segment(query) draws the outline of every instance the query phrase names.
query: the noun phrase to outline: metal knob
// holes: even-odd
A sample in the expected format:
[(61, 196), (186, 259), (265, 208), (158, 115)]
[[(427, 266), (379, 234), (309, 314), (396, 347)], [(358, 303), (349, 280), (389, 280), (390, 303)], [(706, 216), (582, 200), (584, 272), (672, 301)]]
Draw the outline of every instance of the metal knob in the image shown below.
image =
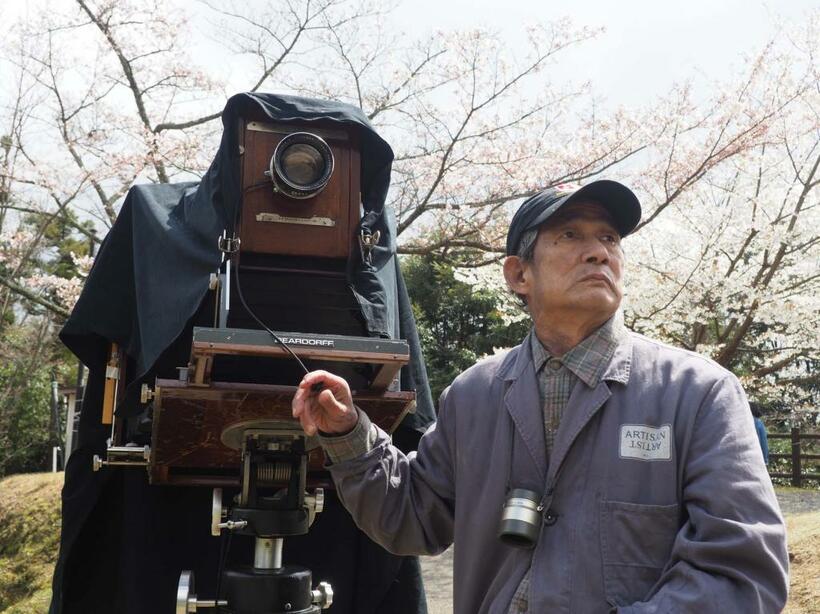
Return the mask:
[(141, 387), (140, 398), (141, 403), (143, 404), (147, 403), (154, 398), (155, 395), (154, 390), (149, 387), (148, 384), (143, 383)]
[(109, 446), (106, 451), (106, 459), (104, 460), (98, 455), (94, 455), (92, 459), (92, 466), (94, 472), (98, 471), (104, 466), (145, 467), (149, 465), (151, 457), (151, 453), (150, 446), (139, 446), (133, 443), (130, 443), (124, 446)]
[(243, 520), (237, 521), (228, 520), (228, 521), (220, 523), (217, 525), (219, 529), (225, 529), (229, 530), (242, 529), (248, 526), (248, 522)]
[(305, 501), (309, 517), (308, 525), (310, 525), (314, 522), (316, 514), (317, 514), (323, 511), (325, 498), (323, 488), (317, 488), (313, 494), (305, 494)]
[(322, 609), (327, 609), (333, 604), (333, 590), (330, 584), (323, 581), (318, 584), (317, 588), (312, 590), (312, 603), (316, 604)]
[(226, 511), (223, 509), (222, 502), (222, 488), (216, 488), (213, 490), (212, 507), (211, 532), (212, 536), (219, 537), (221, 533), (221, 528), (220, 526), (226, 515)]
[(323, 511), (325, 499), (324, 492), (324, 488), (317, 488), (314, 493), (314, 505), (315, 513), (320, 513)]
[(194, 590), (194, 572), (185, 570), (181, 573), (178, 585), (175, 614), (188, 614), (196, 612), (198, 608), (214, 608), (220, 606), (227, 606), (228, 602), (225, 600), (198, 600)]

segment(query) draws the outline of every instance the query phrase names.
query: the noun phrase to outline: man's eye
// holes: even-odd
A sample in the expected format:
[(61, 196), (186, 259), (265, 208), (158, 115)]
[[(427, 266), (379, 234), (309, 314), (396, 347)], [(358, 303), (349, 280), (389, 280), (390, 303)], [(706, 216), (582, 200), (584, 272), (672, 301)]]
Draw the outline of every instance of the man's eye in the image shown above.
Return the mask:
[(605, 242), (613, 244), (618, 244), (619, 242), (619, 238), (615, 235), (604, 235), (602, 238)]
[(569, 230), (565, 230), (561, 235), (562, 238), (572, 239), (577, 238), (577, 233), (576, 235), (575, 231)]

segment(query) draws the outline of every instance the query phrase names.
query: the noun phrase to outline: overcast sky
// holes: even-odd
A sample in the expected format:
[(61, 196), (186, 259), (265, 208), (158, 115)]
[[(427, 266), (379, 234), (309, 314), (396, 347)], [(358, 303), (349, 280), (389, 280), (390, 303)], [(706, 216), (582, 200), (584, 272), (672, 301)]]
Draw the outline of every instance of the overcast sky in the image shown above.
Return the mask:
[(653, 96), (667, 91), (673, 82), (692, 77), (706, 82), (731, 78), (742, 62), (743, 54), (752, 54), (764, 46), (775, 31), (778, 23), (800, 24), (811, 9), (820, 9), (820, 0), (788, 0), (765, 2), (758, 0), (608, 0), (406, 0), (396, 11), (397, 20), (410, 33), (422, 34), (440, 28), (487, 26), (501, 30), (509, 41), (523, 33), (523, 25), (535, 21), (545, 22), (566, 16), (579, 25), (603, 27), (607, 30), (595, 40), (586, 43), (572, 53), (573, 62), (561, 61), (559, 70), (571, 71), (575, 79), (592, 82), (595, 92), (614, 104), (640, 104)]
[[(636, 0), (403, 0), (393, 14), (393, 23), (415, 39), (437, 30), (479, 27), (497, 29), (513, 47), (523, 38), (525, 25), (569, 17), (578, 25), (606, 28), (604, 33), (574, 50), (562, 54), (553, 74), (576, 82), (591, 81), (596, 95), (613, 104), (633, 105), (649, 102), (655, 95), (667, 91), (672, 83), (689, 78), (708, 88), (709, 82), (730, 79), (742, 63), (744, 54), (753, 54), (764, 46), (781, 23), (794, 25), (802, 22), (811, 9), (820, 9), (820, 0), (688, 0), (682, 1)], [(0, 0), (0, 21), (6, 23), (48, 0)], [(194, 13), (203, 8), (192, 0), (172, 0)], [(60, 7), (73, 4), (72, 0), (49, 0)], [(265, 0), (245, 0), (249, 6)], [(96, 32), (88, 28), (87, 35), (96, 36)], [(221, 61), (229, 63), (222, 52)]]

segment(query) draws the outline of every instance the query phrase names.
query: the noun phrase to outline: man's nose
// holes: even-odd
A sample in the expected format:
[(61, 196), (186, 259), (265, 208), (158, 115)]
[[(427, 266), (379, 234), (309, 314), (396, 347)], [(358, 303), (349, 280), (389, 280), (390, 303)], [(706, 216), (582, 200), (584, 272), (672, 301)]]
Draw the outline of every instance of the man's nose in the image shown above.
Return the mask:
[(599, 263), (604, 264), (608, 263), (610, 256), (609, 251), (604, 243), (595, 236), (584, 241), (583, 261), (590, 263)]

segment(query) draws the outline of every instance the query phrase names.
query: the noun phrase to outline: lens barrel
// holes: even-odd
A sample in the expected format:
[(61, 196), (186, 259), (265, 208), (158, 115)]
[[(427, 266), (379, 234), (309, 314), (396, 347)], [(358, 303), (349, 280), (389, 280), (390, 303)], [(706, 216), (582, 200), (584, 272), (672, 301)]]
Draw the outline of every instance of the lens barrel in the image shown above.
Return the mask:
[(540, 498), (539, 493), (526, 489), (513, 489), (505, 502), (498, 535), (502, 542), (509, 545), (522, 548), (534, 548), (540, 532), (542, 521), (541, 514), (538, 509)]
[(285, 136), (277, 145), (271, 158), (269, 174), (277, 190), (288, 197), (296, 199), (305, 199), (313, 197), (324, 189), (332, 176), (334, 165), (334, 159), (331, 149), (321, 137), (307, 132), (296, 132)]

